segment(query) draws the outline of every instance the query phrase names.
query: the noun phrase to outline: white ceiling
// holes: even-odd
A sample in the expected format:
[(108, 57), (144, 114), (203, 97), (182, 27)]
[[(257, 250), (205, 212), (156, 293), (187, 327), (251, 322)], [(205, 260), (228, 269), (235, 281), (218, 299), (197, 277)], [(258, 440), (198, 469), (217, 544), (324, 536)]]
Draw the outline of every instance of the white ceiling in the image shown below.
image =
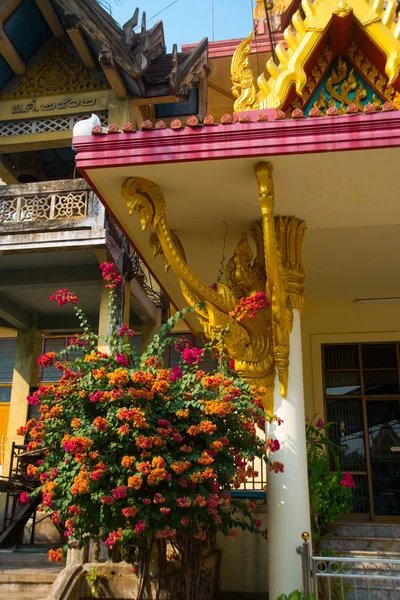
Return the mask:
[[(306, 268), (306, 295), (311, 298), (347, 298), (400, 295), (398, 276), (400, 269), (400, 205), (397, 187), (397, 174), (400, 162), (400, 150), (396, 149), (325, 153), (309, 155), (297, 155), (273, 157), (276, 205), (275, 214), (294, 215), (305, 220), (308, 227), (304, 247), (304, 264)], [(150, 179), (159, 185), (166, 198), (168, 224), (179, 236), (185, 248), (189, 265), (207, 283), (214, 282), (218, 273), (226, 222), (229, 230), (226, 257), (230, 257), (243, 231), (260, 218), (257, 188), (253, 165), (266, 158), (177, 163), (92, 170), (88, 173), (97, 189), (151, 268), (177, 304), (183, 303), (174, 273), (165, 275), (161, 258), (152, 259), (148, 240), (150, 231), (142, 233), (137, 215), (129, 216), (120, 192), (121, 186), (128, 177), (139, 176)]]

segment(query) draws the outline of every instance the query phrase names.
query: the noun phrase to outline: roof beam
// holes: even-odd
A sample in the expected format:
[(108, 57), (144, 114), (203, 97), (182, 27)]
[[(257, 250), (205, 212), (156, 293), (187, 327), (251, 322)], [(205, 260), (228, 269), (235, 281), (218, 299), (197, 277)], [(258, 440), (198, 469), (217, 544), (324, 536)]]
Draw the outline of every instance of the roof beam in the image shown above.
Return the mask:
[(6, 157), (4, 154), (0, 158), (0, 178), (8, 185), (18, 184), (19, 183), (16, 176), (16, 169)]
[(19, 288), (36, 286), (47, 287), (50, 285), (63, 283), (67, 284), (97, 281), (101, 280), (99, 268), (96, 264), (91, 265), (82, 265), (76, 266), (52, 267), (12, 269), (8, 269), (0, 271), (0, 290), (5, 290), (9, 288)]
[(108, 49), (103, 49), (99, 54), (99, 62), (102, 69), (111, 87), (117, 98), (125, 98), (128, 96), (128, 92), (124, 82), (118, 69), (115, 63), (113, 56), (112, 51)]
[(144, 323), (155, 323), (157, 320), (157, 315), (158, 309), (154, 303), (150, 299), (139, 283), (134, 278), (130, 283), (131, 298), (130, 301), (131, 306), (143, 324)]
[(22, 0), (7, 0), (2, 0), (0, 3), (0, 20), (1, 22), (5, 22), (18, 7), (21, 4)]
[(63, 24), (72, 42), (84, 65), (88, 69), (92, 69), (96, 68), (96, 63), (88, 46), (83, 33), (80, 27), (78, 17), (74, 14), (64, 14)]
[(59, 20), (57, 15), (50, 2), (50, 0), (35, 0), (36, 4), (41, 12), (49, 27), (56, 38), (60, 38), (64, 36), (65, 32)]
[(209, 79), (208, 80), (208, 84), (209, 88), (226, 97), (230, 99), (231, 100), (235, 100), (235, 98), (233, 94), (218, 85), (214, 83)]
[(17, 304), (6, 297), (0, 294), (0, 317), (9, 323), (14, 327), (21, 330), (29, 330), (31, 327), (31, 317), (29, 313), (22, 308)]
[(0, 21), (0, 53), (4, 58), (7, 62), (16, 75), (23, 75), (26, 70), (26, 66), (24, 62), (16, 50), (8, 37), (4, 31), (3, 25)]

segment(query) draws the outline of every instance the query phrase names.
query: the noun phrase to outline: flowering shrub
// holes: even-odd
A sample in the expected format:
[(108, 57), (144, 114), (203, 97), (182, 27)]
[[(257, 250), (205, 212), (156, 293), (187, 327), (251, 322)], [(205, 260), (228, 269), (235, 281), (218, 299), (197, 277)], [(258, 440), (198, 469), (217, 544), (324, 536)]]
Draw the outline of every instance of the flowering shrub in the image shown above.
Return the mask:
[[(119, 328), (115, 324), (115, 287), (121, 283), (121, 277), (112, 264), (102, 264), (101, 269), (110, 291), (111, 330), (108, 353), (98, 352), (98, 338), (90, 329), (73, 293), (63, 289), (52, 296), (59, 304), (72, 303), (84, 332), (80, 338), (72, 338), (70, 346), (57, 357), (50, 353), (39, 358), (38, 363), (45, 366), (54, 364), (61, 374), (59, 384), (42, 386), (27, 400), (40, 406), (40, 420), (32, 419), (18, 431), (31, 437), (29, 448), (45, 448), (45, 458), (39, 466), (31, 465), (28, 473), (41, 484), (32, 494), (41, 494), (41, 510), (52, 513), (53, 522), (63, 524), (67, 548), (83, 547), (89, 536), (100, 532), (109, 549), (117, 545), (135, 562), (144, 552), (148, 556), (154, 541), (168, 541), (178, 548), (183, 565), (190, 550), (190, 540), (197, 544), (219, 531), (235, 537), (239, 528), (257, 532), (262, 524), (253, 518), (250, 504), (232, 498), (230, 492), (256, 475), (251, 464), (255, 457), (262, 458), (270, 470), (283, 471), (283, 465), (269, 458), (279, 447), (279, 441), (271, 439), (266, 442), (257, 436), (256, 424), (263, 428), (267, 417), (271, 422), (276, 417), (263, 413), (261, 397), (265, 390), (249, 387), (223, 360), (221, 371), (208, 374), (201, 370), (202, 351), (182, 344), (180, 365), (171, 369), (162, 367), (165, 346), (173, 340), (168, 333), (190, 308), (177, 313), (163, 328), (140, 359), (130, 346), (129, 337), (134, 333), (125, 325)], [(84, 347), (85, 354), (71, 362), (63, 360), (63, 352)], [(62, 550), (50, 551), (50, 559), (59, 560)], [(20, 502), (30, 499), (25, 493)]]
[(311, 517), (314, 541), (319, 544), (321, 527), (331, 524), (339, 517), (351, 510), (352, 489), (356, 486), (350, 473), (342, 473), (340, 469), (339, 448), (329, 440), (326, 434), (331, 424), (325, 424), (322, 419), (315, 418), (306, 421), (306, 430), (310, 503)]

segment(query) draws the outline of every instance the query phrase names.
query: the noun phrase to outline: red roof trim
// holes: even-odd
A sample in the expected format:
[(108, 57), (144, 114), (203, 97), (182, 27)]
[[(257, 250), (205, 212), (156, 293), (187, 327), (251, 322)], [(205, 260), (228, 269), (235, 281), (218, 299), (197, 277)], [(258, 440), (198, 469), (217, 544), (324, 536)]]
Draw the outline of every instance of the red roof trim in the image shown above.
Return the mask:
[(187, 127), (177, 130), (166, 129), (73, 138), (73, 144), (77, 152), (76, 161), (78, 169), (84, 173), (87, 169), (106, 168), (145, 164), (163, 164), (203, 160), (210, 160), (295, 154), (383, 148), (400, 146), (400, 111), (297, 119), (191, 128)]
[[(208, 47), (208, 58), (211, 59), (215, 58), (232, 57), (237, 48), (244, 39), (230, 39), (228, 40), (224, 40), (212, 42), (209, 42)], [(272, 49), (278, 42), (283, 41), (287, 47), (287, 45), (283, 37), (282, 33), (274, 33), (274, 40), (272, 44), (266, 35), (255, 36), (253, 41), (251, 53), (271, 52)], [(182, 52), (190, 52), (197, 47), (197, 44), (186, 44), (182, 46)]]

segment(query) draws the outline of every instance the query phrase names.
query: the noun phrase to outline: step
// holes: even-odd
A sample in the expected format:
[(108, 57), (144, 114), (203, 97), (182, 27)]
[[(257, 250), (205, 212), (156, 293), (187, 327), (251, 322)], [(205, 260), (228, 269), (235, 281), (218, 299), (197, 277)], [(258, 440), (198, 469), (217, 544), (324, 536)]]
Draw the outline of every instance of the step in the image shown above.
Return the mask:
[(343, 553), (351, 551), (389, 552), (391, 553), (400, 552), (400, 540), (392, 538), (360, 537), (349, 538), (351, 537), (325, 536), (321, 541), (322, 548), (328, 548), (334, 551)]
[(48, 552), (47, 548), (42, 551), (34, 551), (30, 552), (26, 550), (19, 551), (14, 549), (0, 549), (0, 568), (3, 569), (27, 568), (34, 569), (53, 569), (58, 567), (59, 565), (49, 562), (48, 557)]
[(378, 523), (339, 523), (330, 526), (331, 535), (341, 537), (349, 537), (353, 538), (366, 537), (370, 538), (374, 537), (379, 538), (400, 538), (400, 524)]
[(0, 570), (0, 599), (9, 600), (19, 599), (22, 600), (38, 600), (47, 597), (56, 578), (63, 568), (61, 567), (50, 569), (33, 569), (25, 568)]

